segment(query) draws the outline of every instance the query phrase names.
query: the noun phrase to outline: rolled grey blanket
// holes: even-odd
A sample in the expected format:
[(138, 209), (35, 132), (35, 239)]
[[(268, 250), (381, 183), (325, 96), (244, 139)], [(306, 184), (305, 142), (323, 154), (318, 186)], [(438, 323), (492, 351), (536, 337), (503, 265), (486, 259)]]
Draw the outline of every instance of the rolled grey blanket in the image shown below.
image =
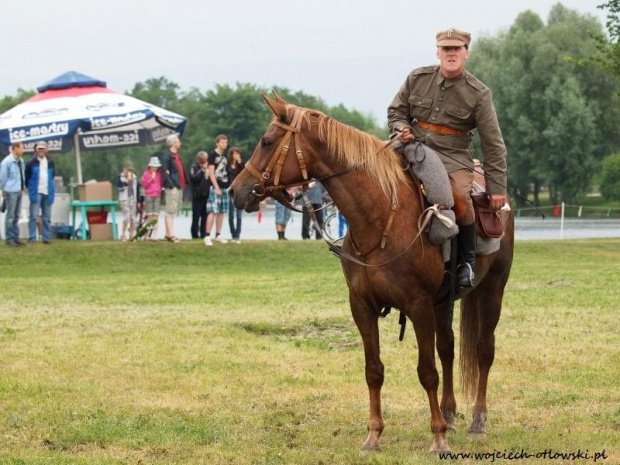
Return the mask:
[[(426, 192), (426, 196), (429, 203), (442, 205), (452, 209), (454, 201), (449, 176), (437, 153), (429, 147), (417, 141), (403, 145), (398, 142), (392, 147), (404, 155), (409, 162), (411, 171), (422, 183)], [(455, 222), (450, 228), (434, 217), (428, 230), (430, 242), (434, 244), (441, 244), (458, 234), (458, 227)], [(455, 213), (451, 210), (442, 210), (443, 215), (455, 221)]]

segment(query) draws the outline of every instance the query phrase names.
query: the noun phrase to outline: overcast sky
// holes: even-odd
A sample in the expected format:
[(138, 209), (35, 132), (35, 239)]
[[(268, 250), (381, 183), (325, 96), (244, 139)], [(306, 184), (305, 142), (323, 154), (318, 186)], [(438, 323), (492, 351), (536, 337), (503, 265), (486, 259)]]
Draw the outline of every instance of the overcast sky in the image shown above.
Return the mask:
[[(136, 82), (163, 75), (180, 85), (183, 91), (195, 87), (206, 91), (216, 84), (248, 82), (267, 87), (278, 85), (321, 97), (330, 105), (342, 104), (375, 117), (377, 121), (384, 124), (386, 108), (407, 74), (414, 67), (436, 63), (434, 37), (438, 30), (454, 27), (470, 31), (474, 41), (482, 35), (492, 35), (511, 26), (519, 12), (531, 9), (545, 21), (555, 0), (472, 0), (468, 1), (362, 0), (107, 0), (99, 3), (89, 0), (1, 0), (0, 27), (2, 34), (3, 63), (0, 67), (0, 96), (15, 94), (18, 88), (33, 89), (59, 74), (73, 70), (107, 81), (109, 88), (120, 91), (130, 90)], [(605, 12), (595, 7), (605, 0), (563, 0), (565, 6), (597, 17), (604, 24)]]

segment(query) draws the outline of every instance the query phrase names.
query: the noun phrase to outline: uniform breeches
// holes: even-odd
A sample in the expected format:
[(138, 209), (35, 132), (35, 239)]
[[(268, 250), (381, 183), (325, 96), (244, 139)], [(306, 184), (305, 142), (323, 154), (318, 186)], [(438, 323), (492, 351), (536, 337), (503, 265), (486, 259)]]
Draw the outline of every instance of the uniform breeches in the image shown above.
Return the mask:
[(454, 199), (456, 204), (464, 204), (465, 208), (465, 214), (461, 217), (457, 219), (457, 224), (462, 225), (468, 225), (474, 223), (475, 219), (475, 215), (471, 195), (473, 179), (473, 173), (467, 169), (461, 169), (450, 173), (449, 174), (450, 180), (458, 199)]

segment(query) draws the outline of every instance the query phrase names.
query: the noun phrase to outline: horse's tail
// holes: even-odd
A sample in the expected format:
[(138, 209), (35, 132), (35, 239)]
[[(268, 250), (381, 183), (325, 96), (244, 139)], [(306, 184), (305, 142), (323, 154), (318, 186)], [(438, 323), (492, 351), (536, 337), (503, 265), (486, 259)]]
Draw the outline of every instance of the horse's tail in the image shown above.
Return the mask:
[(472, 399), (476, 392), (479, 374), (477, 348), (480, 338), (481, 310), (480, 293), (476, 287), (466, 296), (461, 300), (460, 349), (460, 360), (459, 358), (461, 384), (465, 396)]

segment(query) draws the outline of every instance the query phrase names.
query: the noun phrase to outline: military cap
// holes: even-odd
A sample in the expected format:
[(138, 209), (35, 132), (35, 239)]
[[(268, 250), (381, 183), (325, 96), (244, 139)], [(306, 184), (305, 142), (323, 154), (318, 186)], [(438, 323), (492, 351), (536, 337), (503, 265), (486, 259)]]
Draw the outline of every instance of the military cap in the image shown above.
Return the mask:
[(465, 45), (468, 48), (471, 41), (471, 33), (463, 31), (453, 28), (451, 28), (446, 30), (438, 32), (436, 36), (436, 45), (444, 47), (457, 47)]

